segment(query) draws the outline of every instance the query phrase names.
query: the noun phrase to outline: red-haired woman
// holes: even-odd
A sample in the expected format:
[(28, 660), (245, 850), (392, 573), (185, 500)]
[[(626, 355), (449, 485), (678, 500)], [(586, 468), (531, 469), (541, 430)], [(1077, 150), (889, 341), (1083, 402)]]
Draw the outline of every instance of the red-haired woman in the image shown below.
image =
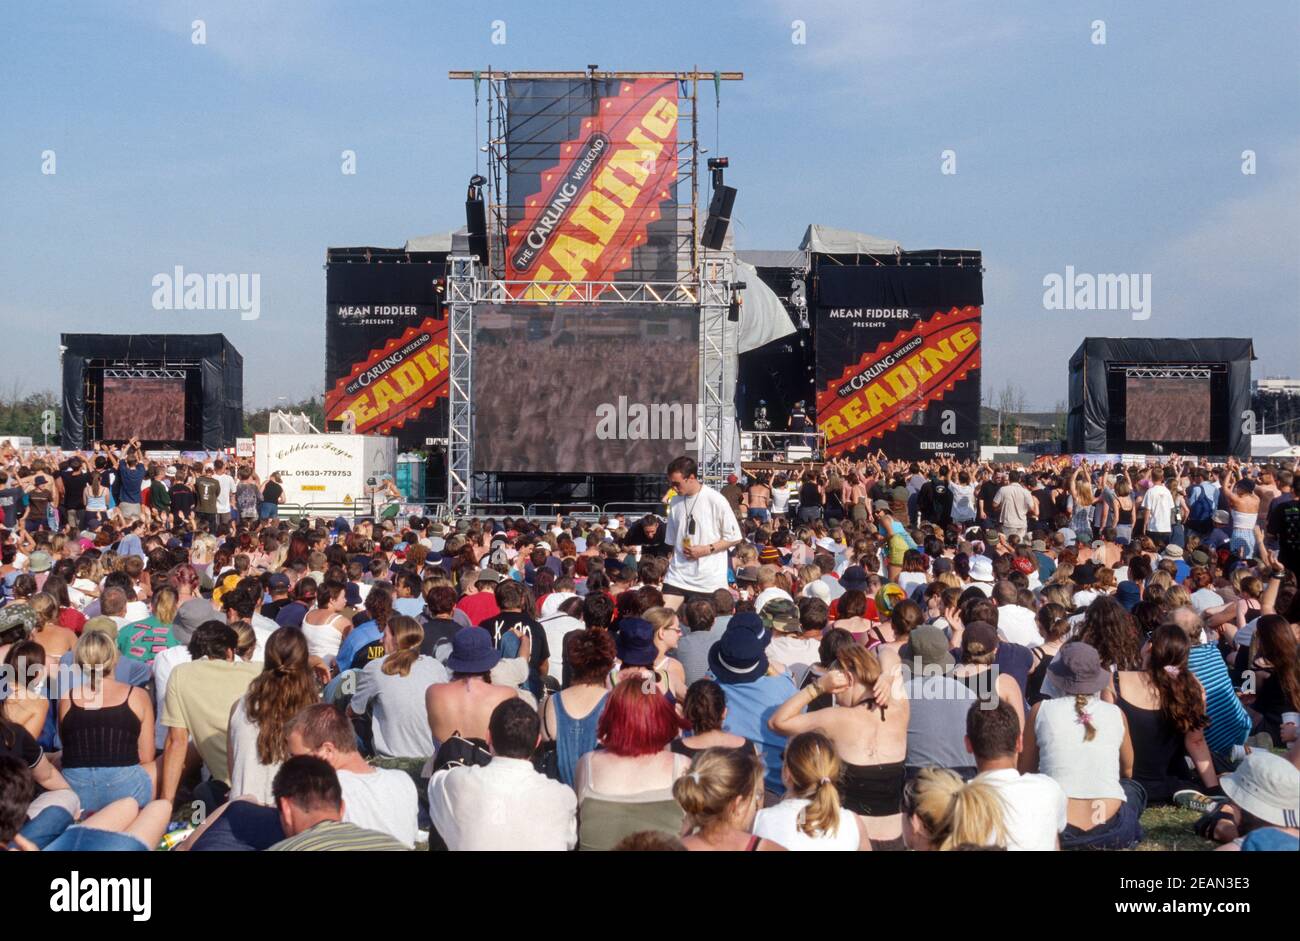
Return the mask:
[(690, 758), (671, 752), (668, 747), (682, 729), (680, 718), (651, 679), (634, 677), (621, 681), (609, 696), (597, 727), (597, 737), (603, 749), (589, 752), (580, 759), (574, 776), (579, 808), (579, 848), (585, 850), (610, 850), (626, 836), (650, 829), (677, 836), (681, 833), (685, 814), (673, 795), (673, 784), (690, 766)]

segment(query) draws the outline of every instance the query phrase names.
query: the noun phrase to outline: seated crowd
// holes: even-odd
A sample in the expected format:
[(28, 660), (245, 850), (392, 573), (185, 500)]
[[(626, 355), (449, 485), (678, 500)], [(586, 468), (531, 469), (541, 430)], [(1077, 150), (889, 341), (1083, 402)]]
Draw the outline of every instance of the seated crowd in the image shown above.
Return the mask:
[(956, 462), (832, 461), (790, 483), (761, 476), (712, 490), (688, 457), (670, 464), (666, 517), (280, 520), (280, 489), (243, 465), (147, 465), (135, 449), (64, 458), (0, 453), (11, 501), (0, 508), (0, 842), (15, 850), (803, 850), (1130, 849), (1142, 841), (1145, 808), (1176, 803), (1202, 814), (1193, 831), (1225, 850), (1300, 849), (1300, 592), (1300, 514), (1289, 468), (1171, 459), (1144, 467)]

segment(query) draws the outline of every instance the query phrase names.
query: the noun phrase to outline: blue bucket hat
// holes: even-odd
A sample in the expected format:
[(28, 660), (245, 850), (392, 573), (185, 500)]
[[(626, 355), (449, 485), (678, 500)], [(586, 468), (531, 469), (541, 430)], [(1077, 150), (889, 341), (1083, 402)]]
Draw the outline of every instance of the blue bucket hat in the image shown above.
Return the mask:
[(721, 684), (741, 684), (753, 682), (766, 675), (768, 662), (765, 652), (768, 638), (767, 632), (763, 631), (761, 637), (750, 628), (729, 623), (723, 637), (710, 648), (708, 659), (710, 670)]
[(1132, 612), (1141, 599), (1140, 588), (1135, 582), (1126, 580), (1119, 583), (1116, 589), (1115, 598), (1128, 612)]
[(465, 627), (457, 631), (452, 637), (452, 651), (445, 664), (449, 671), (456, 673), (471, 674), (485, 673), (493, 669), (503, 656), (494, 646), (491, 634), (485, 628), (475, 627)]
[(624, 666), (653, 666), (658, 656), (658, 652), (654, 644), (654, 626), (642, 618), (628, 617), (618, 621), (616, 627), (616, 646), (618, 658)]

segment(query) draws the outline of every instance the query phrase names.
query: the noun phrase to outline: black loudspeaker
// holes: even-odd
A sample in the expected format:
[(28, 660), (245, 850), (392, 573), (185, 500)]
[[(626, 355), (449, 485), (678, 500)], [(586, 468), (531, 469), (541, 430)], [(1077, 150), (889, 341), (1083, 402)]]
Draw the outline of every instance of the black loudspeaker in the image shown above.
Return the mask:
[(480, 263), (486, 265), (488, 261), (488, 249), (485, 201), (481, 198), (466, 200), (466, 221), (468, 233), (468, 242), (470, 254), (476, 257)]
[(728, 230), (737, 190), (733, 187), (723, 185), (715, 188), (708, 212), (701, 240), (703, 247), (712, 250), (721, 250)]

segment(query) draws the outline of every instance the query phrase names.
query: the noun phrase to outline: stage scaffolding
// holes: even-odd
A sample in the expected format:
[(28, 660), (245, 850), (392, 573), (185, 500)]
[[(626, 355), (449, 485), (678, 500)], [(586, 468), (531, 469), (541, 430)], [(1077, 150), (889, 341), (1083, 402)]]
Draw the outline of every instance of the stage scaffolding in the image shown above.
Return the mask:
[[(498, 71), (490, 67), (484, 71), (451, 71), (448, 78), (474, 81), (476, 110), (482, 84), (486, 84), (486, 142), (475, 143), (487, 156), (486, 187), (489, 257), (486, 270), (473, 257), (450, 257), (447, 296), (449, 323), (449, 364), (448, 511), (455, 516), (469, 515), (474, 507), (473, 428), (473, 349), (474, 309), (477, 304), (539, 303), (539, 293), (563, 297), (563, 304), (613, 303), (696, 306), (700, 312), (700, 400), (702, 411), (698, 456), (702, 481), (720, 487), (728, 470), (728, 435), (735, 430), (734, 402), (727, 389), (727, 357), (737, 353), (728, 349), (727, 319), (736, 288), (734, 251), (706, 251), (699, 246), (700, 204), (698, 93), (701, 80), (714, 85), (716, 95), (723, 81), (743, 80), (741, 72), (630, 72), (589, 70), (564, 72)], [(634, 80), (643, 78), (675, 80), (678, 84), (676, 239), (676, 281), (506, 281), (507, 231), (511, 209), (507, 187), (507, 133), (509, 125), (507, 85), (508, 80)], [(689, 186), (690, 200), (681, 199), (681, 186)]]

